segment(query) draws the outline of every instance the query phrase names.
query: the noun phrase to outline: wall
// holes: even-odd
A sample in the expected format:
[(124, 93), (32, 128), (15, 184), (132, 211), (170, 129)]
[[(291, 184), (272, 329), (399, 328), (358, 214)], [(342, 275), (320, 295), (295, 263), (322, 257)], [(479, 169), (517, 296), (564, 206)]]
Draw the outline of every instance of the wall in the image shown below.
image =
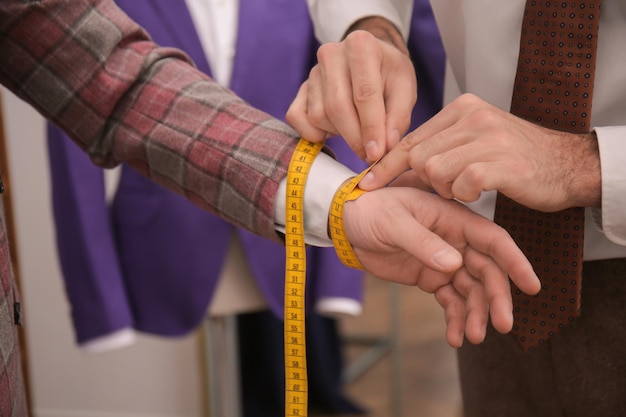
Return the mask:
[(25, 316), (33, 417), (198, 417), (203, 415), (203, 383), (199, 337), (194, 335), (181, 339), (171, 340), (143, 337), (133, 346), (108, 353), (88, 355), (78, 350), (75, 344), (54, 245), (54, 233), (51, 212), (47, 151), (44, 135), (45, 121), (31, 108), (3, 88), (2, 93), (9, 165), (16, 223), (18, 256)]

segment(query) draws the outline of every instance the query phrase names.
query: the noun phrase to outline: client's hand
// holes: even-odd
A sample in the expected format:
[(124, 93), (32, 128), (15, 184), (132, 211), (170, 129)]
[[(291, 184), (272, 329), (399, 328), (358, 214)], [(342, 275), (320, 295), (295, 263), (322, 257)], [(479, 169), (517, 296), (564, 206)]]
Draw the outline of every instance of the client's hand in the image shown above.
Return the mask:
[(489, 313), (495, 329), (504, 334), (511, 330), (513, 322), (511, 293), (509, 278), (524, 292), (535, 295), (540, 289), (540, 283), (527, 259), (505, 230), (459, 203), (413, 188), (389, 187), (366, 193), (357, 199), (346, 203), (344, 210), (345, 233), (364, 268), (379, 278), (409, 285), (416, 285), (423, 290), (434, 294), (439, 304), (444, 308), (447, 325), (446, 338), (452, 347), (461, 346), (464, 334), (474, 344), (484, 340)]

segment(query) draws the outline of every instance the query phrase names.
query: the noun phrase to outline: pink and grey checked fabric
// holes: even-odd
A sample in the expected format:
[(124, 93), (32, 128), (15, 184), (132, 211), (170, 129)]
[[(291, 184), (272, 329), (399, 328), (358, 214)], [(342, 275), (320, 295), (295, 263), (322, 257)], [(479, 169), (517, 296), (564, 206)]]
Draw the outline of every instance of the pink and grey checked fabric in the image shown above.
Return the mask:
[[(195, 69), (184, 54), (176, 50), (159, 47), (110, 0), (46, 0), (1, 0), (0, 6), (0, 82), (66, 131), (99, 166), (108, 167), (125, 162), (164, 186), (185, 196), (199, 206), (220, 215), (228, 221), (272, 240), (280, 241), (274, 229), (274, 199), (279, 183), (286, 175), (289, 160), (297, 142), (298, 135), (284, 124), (251, 107)], [(22, 417), (26, 415), (19, 366), (19, 351), (10, 306), (10, 279), (7, 241), (3, 232), (0, 244), (0, 263), (2, 282), (0, 316), (0, 417)]]
[(286, 125), (251, 107), (192, 67), (185, 55), (175, 49), (159, 47), (111, 1), (74, 0), (70, 1), (51, 0), (43, 2), (4, 0), (0, 3), (0, 82), (61, 127), (88, 153), (96, 164), (108, 168), (124, 161), (166, 187), (185, 196), (197, 204), (257, 234), (278, 241), (274, 228), (274, 196), (281, 179), (285, 177), (289, 159), (298, 139), (297, 134)]

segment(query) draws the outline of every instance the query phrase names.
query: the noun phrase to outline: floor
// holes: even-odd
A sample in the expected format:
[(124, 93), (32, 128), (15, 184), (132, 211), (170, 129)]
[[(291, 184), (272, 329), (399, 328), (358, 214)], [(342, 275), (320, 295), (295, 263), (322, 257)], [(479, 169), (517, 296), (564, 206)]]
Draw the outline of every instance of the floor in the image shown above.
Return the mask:
[[(394, 325), (392, 304), (399, 304), (396, 312), (397, 344), (396, 357), (391, 350), (346, 386), (346, 395), (368, 410), (367, 416), (378, 417), (461, 417), (461, 400), (457, 375), (455, 351), (447, 345), (444, 338), (445, 326), (442, 310), (431, 295), (424, 293), (415, 287), (400, 286), (369, 277), (365, 284), (364, 313), (359, 317), (342, 319), (342, 332), (349, 340), (357, 337), (388, 338)], [(366, 345), (354, 342), (346, 344), (346, 361), (352, 363), (365, 352)], [(398, 378), (393, 382), (394, 369)]]

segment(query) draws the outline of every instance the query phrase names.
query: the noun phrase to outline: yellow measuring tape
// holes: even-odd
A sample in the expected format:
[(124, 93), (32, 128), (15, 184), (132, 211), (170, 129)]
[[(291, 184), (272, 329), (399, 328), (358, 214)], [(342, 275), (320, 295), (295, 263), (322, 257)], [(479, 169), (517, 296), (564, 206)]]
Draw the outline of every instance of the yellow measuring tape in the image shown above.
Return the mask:
[[(284, 316), (285, 395), (285, 416), (290, 417), (294, 416), (305, 417), (308, 413), (308, 387), (306, 353), (305, 322), (306, 248), (304, 236), (304, 188), (312, 163), (323, 147), (323, 143), (313, 143), (301, 138), (294, 152), (289, 165), (287, 179), (285, 239), (286, 251)], [(364, 192), (355, 188), (359, 180), (369, 169), (345, 183), (335, 195), (332, 203), (330, 218), (332, 239), (338, 255), (344, 264), (353, 268), (363, 269), (351, 248), (343, 230), (343, 206), (345, 202), (356, 198)]]
[(330, 209), (329, 220), (329, 224), (331, 236), (337, 255), (344, 265), (352, 268), (364, 270), (364, 268), (356, 256), (350, 243), (345, 235), (343, 219), (343, 212), (344, 206), (347, 201), (354, 200), (366, 192), (356, 187), (363, 176), (370, 170), (372, 165), (356, 176), (349, 180), (342, 185), (335, 195)]
[(308, 410), (308, 388), (306, 354), (305, 323), (306, 250), (304, 238), (304, 213), (303, 200), (305, 183), (313, 161), (323, 147), (323, 143), (314, 143), (301, 139), (298, 144), (291, 159), (288, 170), (287, 181), (285, 237), (286, 252), (284, 318), (285, 391), (285, 416), (307, 416)]

